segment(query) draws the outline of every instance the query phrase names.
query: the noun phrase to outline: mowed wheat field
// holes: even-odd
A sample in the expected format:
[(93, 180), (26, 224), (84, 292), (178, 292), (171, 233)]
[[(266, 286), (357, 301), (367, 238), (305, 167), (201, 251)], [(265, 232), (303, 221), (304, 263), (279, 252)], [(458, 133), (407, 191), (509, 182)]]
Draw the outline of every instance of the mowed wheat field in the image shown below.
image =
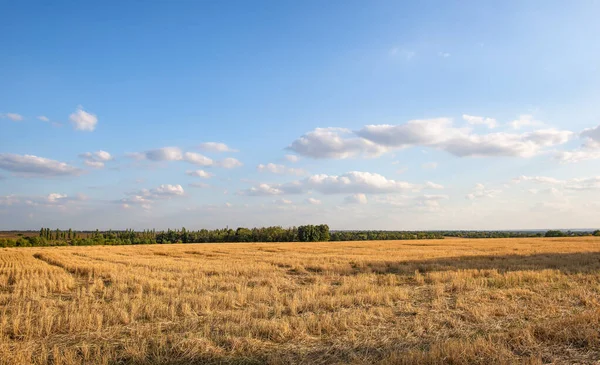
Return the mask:
[(102, 247), (64, 247), (0, 249), (0, 363), (5, 364), (310, 364), (405, 364), (593, 363), (600, 358), (600, 241), (599, 237), (548, 239), (498, 239), (257, 244), (193, 244)]

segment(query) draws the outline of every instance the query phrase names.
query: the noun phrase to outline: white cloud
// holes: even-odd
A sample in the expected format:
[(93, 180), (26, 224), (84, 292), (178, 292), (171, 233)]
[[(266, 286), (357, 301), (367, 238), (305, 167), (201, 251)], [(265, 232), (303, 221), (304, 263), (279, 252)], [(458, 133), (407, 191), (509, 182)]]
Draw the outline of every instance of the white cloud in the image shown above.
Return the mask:
[(408, 147), (418, 145), (429, 146), (436, 145), (445, 141), (454, 136), (464, 133), (464, 131), (452, 127), (452, 120), (449, 118), (436, 118), (438, 119), (416, 120), (412, 120), (400, 125), (367, 125), (357, 132), (357, 135), (379, 145), (396, 148)]
[(346, 197), (343, 201), (347, 204), (367, 204), (368, 200), (365, 194), (361, 193), (357, 193)]
[(219, 161), (215, 161), (212, 159), (196, 152), (184, 152), (178, 147), (164, 147), (157, 149), (151, 150), (144, 152), (128, 153), (127, 156), (138, 160), (163, 161), (182, 161), (201, 166), (215, 166), (230, 169), (244, 165), (239, 160), (230, 157)]
[(158, 187), (154, 189), (150, 190), (150, 192), (151, 196), (158, 197), (167, 197), (184, 195), (184, 190), (181, 185), (162, 184)]
[(224, 143), (216, 142), (204, 142), (199, 145), (199, 149), (209, 152), (238, 152), (238, 151), (229, 147)]
[(84, 111), (80, 106), (75, 112), (71, 114), (69, 118), (74, 127), (75, 130), (86, 131), (94, 131), (96, 127), (98, 120), (97, 116), (93, 114)]
[(3, 118), (9, 119), (9, 120), (17, 122), (24, 120), (24, 118), (22, 115), (15, 113), (6, 113), (4, 114), (0, 114), (0, 119)]
[(87, 152), (79, 155), (79, 157), (83, 158), (86, 165), (95, 168), (102, 168), (105, 166), (105, 162), (112, 160), (114, 158), (108, 152), (101, 150), (94, 152)]
[(51, 193), (44, 196), (21, 196), (9, 195), (4, 197), (0, 196), (0, 206), (4, 205), (7, 206), (36, 207), (52, 207), (65, 208), (67, 204), (83, 201), (88, 198), (82, 194), (77, 194), (74, 196), (68, 196), (67, 194), (57, 193)]
[(427, 162), (429, 163), (424, 163), (422, 166), (423, 169), (436, 169), (438, 165), (438, 163), (436, 162)]
[(294, 203), (290, 200), (282, 198), (274, 200), (274, 201), (275, 204), (290, 205)]
[(466, 195), (467, 199), (471, 200), (479, 198), (493, 198), (500, 193), (501, 193), (501, 190), (489, 189), (486, 188), (483, 184), (479, 183), (477, 185), (476, 183), (474, 190), (470, 193)]
[(443, 58), (447, 58), (451, 56), (451, 54), (447, 52), (438, 52), (438, 56)]
[(560, 151), (556, 153), (556, 158), (562, 163), (575, 163), (590, 160), (600, 159), (600, 149), (580, 149), (573, 151)]
[(318, 191), (324, 194), (340, 194), (369, 193), (374, 194), (400, 192), (407, 190), (415, 190), (419, 187), (410, 183), (388, 179), (381, 175), (374, 173), (353, 171), (339, 176), (322, 174), (318, 175), (314, 175), (304, 180), (303, 184), (306, 188)]
[(580, 133), (580, 137), (587, 138), (595, 142), (596, 142), (600, 143), (600, 124), (599, 126), (592, 128), (585, 129), (584, 131)]
[(556, 158), (563, 163), (574, 163), (589, 160), (600, 159), (600, 126), (587, 129), (580, 133), (580, 137), (585, 139), (584, 144), (579, 149), (571, 151), (560, 151), (556, 153)]
[(300, 194), (313, 190), (327, 195), (332, 194), (356, 194), (365, 193), (372, 194), (395, 193), (406, 191), (417, 191), (423, 187), (406, 182), (388, 179), (381, 175), (375, 173), (352, 171), (339, 176), (322, 174), (317, 175), (313, 175), (305, 179), (292, 182), (285, 184), (271, 184), (263, 183), (248, 189), (238, 192), (239, 195), (257, 196), (295, 194)]
[(100, 169), (104, 167), (105, 165), (105, 163), (100, 161), (88, 160), (84, 160), (84, 164), (87, 166)]
[(184, 160), (190, 163), (202, 166), (211, 166), (215, 163), (214, 162), (213, 160), (207, 157), (197, 153), (191, 152), (186, 152), (184, 155)]
[(301, 159), (296, 155), (286, 154), (285, 157), (286, 160), (292, 163), (298, 162)]
[(425, 183), (425, 187), (429, 189), (441, 190), (444, 189), (444, 186), (440, 184), (435, 183), (428, 181)]
[(234, 158), (229, 157), (224, 159), (217, 162), (216, 165), (223, 168), (230, 169), (242, 166), (244, 165), (238, 160)]
[(37, 119), (44, 122), (50, 122), (50, 119), (48, 117), (41, 115), (43, 116), (38, 116)]
[(322, 203), (321, 200), (316, 199), (311, 197), (310, 197), (305, 200), (308, 204), (315, 205), (320, 205)]
[(118, 202), (129, 206), (134, 205), (138, 205), (145, 209), (150, 209), (152, 205), (155, 201), (169, 199), (185, 195), (185, 191), (181, 185), (163, 184), (153, 189), (143, 189), (140, 191), (135, 193), (129, 194), (129, 197), (122, 199)]
[(496, 127), (497, 126), (497, 122), (495, 119), (491, 118), (486, 118), (479, 116), (473, 116), (465, 114), (462, 115), (463, 120), (472, 125), (485, 125), (489, 128), (492, 129)]
[(52, 193), (50, 194), (49, 194), (47, 198), (48, 202), (52, 202), (53, 203), (59, 201), (59, 200), (67, 198), (67, 196), (66, 194)]
[(519, 118), (509, 123), (510, 126), (515, 129), (520, 129), (520, 128), (529, 126), (533, 127), (538, 126), (542, 126), (543, 124), (542, 122), (535, 120), (533, 116), (531, 115), (520, 115)]
[(465, 134), (441, 143), (438, 147), (446, 151), (459, 157), (484, 157), (499, 156), (522, 157), (533, 157), (543, 151), (543, 148), (567, 143), (573, 132), (551, 129), (521, 134), (495, 133), (484, 135)]
[(144, 158), (153, 161), (177, 161), (182, 160), (183, 156), (181, 149), (177, 147), (165, 147), (163, 148), (155, 149), (144, 152), (143, 155)]
[(292, 144), (287, 148), (301, 155), (313, 158), (322, 158), (343, 159), (359, 155), (376, 156), (382, 154), (387, 149), (363, 138), (342, 138), (342, 136), (351, 133), (349, 130), (341, 128), (316, 128), (316, 129), (304, 135), (292, 142)]
[(272, 184), (262, 183), (248, 189), (242, 190), (238, 192), (238, 195), (253, 196), (269, 196), (278, 195), (295, 194), (299, 194), (303, 193), (302, 185), (298, 182), (293, 183), (285, 184)]
[(307, 174), (304, 170), (296, 168), (289, 168), (285, 166), (280, 164), (269, 163), (265, 165), (260, 163), (257, 167), (258, 172), (268, 172), (276, 174), (302, 175)]
[(214, 174), (207, 172), (203, 170), (188, 170), (186, 173), (187, 175), (197, 177), (206, 178), (210, 178), (214, 176)]
[(292, 143), (288, 148), (301, 155), (314, 158), (322, 158), (343, 159), (361, 155), (372, 156), (377, 156), (392, 149), (420, 146), (434, 148), (448, 152), (459, 157), (484, 157), (497, 156), (530, 157), (540, 154), (547, 148), (565, 143), (569, 140), (573, 133), (569, 131), (550, 129), (541, 130), (525, 133), (500, 133), (476, 134), (466, 127), (458, 128), (453, 126), (451, 118), (439, 118), (435, 119), (412, 120), (400, 125), (368, 125), (354, 133), (358, 136), (348, 136), (351, 132), (345, 129), (335, 128), (318, 128), (304, 135)]
[(32, 155), (21, 155), (5, 153), (0, 153), (0, 169), (2, 169), (30, 177), (70, 176), (79, 175), (82, 171), (82, 170), (66, 163)]

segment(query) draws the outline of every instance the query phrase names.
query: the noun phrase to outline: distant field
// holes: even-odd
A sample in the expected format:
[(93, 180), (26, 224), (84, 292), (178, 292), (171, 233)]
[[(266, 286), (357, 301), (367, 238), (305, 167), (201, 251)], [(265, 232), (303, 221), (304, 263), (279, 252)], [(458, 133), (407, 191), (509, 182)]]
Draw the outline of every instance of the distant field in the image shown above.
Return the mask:
[(203, 364), (207, 363), (254, 364), (404, 364), (593, 363), (600, 358), (600, 237), (573, 238), (477, 239), (264, 244), (195, 244), (98, 247), (61, 247), (0, 249), (0, 364)]
[(0, 238), (5, 238), (16, 239), (20, 237), (29, 237), (38, 236), (40, 232), (34, 231), (0, 231)]

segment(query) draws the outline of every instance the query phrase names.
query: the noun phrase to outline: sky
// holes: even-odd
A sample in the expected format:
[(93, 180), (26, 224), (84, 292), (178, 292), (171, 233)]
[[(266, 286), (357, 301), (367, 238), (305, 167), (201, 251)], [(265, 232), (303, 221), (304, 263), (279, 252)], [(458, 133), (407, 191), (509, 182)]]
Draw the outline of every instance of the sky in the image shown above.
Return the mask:
[(374, 229), (397, 230), (600, 228), (600, 27), (600, 3), (592, 0), (562, 1), (239, 1), (53, 2), (0, 0), (0, 193), (0, 229), (72, 228), (77, 229), (215, 228), (328, 223), (332, 229)]

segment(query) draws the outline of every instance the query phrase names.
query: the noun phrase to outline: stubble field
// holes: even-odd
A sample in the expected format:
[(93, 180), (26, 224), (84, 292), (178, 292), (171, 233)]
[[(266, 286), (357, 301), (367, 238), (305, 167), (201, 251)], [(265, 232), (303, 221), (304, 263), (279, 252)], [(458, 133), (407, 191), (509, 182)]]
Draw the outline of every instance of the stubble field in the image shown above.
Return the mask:
[(600, 359), (600, 238), (587, 238), (394, 241), (263, 244), (208, 244), (0, 249), (0, 364), (203, 364), (207, 363), (256, 364), (399, 364), (594, 363)]

